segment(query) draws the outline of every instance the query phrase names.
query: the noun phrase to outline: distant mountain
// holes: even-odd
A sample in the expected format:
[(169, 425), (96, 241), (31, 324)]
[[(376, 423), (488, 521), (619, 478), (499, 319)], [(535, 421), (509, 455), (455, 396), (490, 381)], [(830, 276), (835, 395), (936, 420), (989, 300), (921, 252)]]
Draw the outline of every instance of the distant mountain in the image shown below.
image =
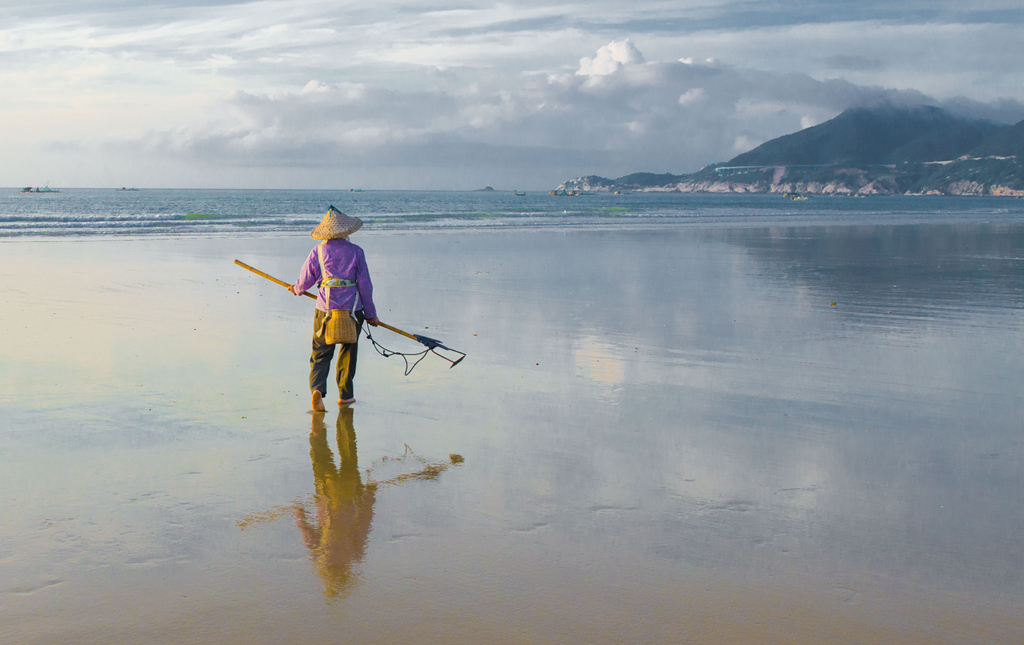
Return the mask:
[(851, 109), (824, 123), (767, 142), (726, 162), (728, 166), (833, 164), (850, 165), (890, 164), (954, 159), (967, 153), (985, 141), (987, 135), (1001, 128), (995, 123), (958, 118), (937, 107), (922, 106), (915, 108), (900, 108), (892, 107)]
[(1014, 125), (1000, 128), (990, 133), (980, 145), (970, 151), (969, 155), (976, 157), (999, 156), (1015, 156), (1019, 159), (1024, 159), (1024, 120)]
[(583, 177), (563, 183), (557, 191), (628, 191), (813, 193), (826, 194), (987, 194), (1024, 196), (1024, 121), (1012, 126), (958, 117), (934, 106), (908, 107), (853, 108), (824, 123), (767, 142), (726, 162), (708, 166), (695, 173), (683, 175), (636, 173), (613, 180), (595, 176)]

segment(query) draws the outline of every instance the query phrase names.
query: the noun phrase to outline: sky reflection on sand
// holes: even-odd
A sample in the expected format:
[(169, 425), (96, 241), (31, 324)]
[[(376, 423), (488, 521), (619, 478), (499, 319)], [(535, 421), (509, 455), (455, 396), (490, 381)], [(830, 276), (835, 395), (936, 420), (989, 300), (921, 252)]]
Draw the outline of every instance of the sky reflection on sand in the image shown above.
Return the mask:
[[(217, 240), (164, 239), (4, 244), (0, 271), (12, 285), (0, 314), (0, 355), (0, 489), (13, 502), (0, 512), (0, 633), (19, 642), (105, 642), (115, 633), (157, 642), (275, 642), (345, 633), (366, 642), (477, 640), (566, 641), (839, 642), (848, 637), (916, 642), (1019, 642), (1024, 540), (1022, 409), (1018, 359), (1024, 346), (1023, 226), (929, 226), (698, 230), (537, 231), (363, 235), (382, 321), (437, 338), (470, 355), (459, 367), (428, 360), (406, 379), (398, 363), (361, 351), (356, 405), (330, 433), (305, 413), (310, 306), (230, 264), (234, 257), (289, 280), (312, 243), (304, 238)], [(438, 477), (375, 490), (364, 469), (405, 454), (407, 444), (431, 464), (464, 453), (465, 464)], [(77, 286), (69, 295), (30, 288), (37, 279), (65, 275)], [(238, 529), (238, 521), (276, 507), (290, 513), (251, 531)], [(378, 482), (419, 467), (398, 462), (398, 471), (373, 471)], [(132, 266), (131, 279), (118, 281), (123, 261)]]

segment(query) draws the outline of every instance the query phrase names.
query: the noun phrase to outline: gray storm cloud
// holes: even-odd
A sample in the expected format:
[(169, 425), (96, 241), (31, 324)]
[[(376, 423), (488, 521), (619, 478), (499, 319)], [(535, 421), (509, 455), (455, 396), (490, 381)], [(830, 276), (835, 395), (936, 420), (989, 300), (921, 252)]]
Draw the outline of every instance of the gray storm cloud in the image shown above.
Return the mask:
[(12, 0), (0, 28), (0, 126), (0, 172), (11, 185), (37, 184), (48, 178), (62, 186), (184, 186), (456, 188), (505, 183), (521, 188), (546, 188), (580, 174), (619, 175), (642, 170), (680, 173), (728, 158), (763, 141), (826, 120), (848, 107), (880, 101), (937, 104), (957, 112), (1011, 123), (1022, 118), (1021, 30), (1024, 14), (1014, 0), (987, 0), (983, 6), (953, 0), (749, 2), (722, 0), (551, 2), (524, 0), (427, 4), (398, 0), (343, 4), (326, 0), (162, 0), (130, 2), (119, 0)]
[[(580, 174), (622, 175), (638, 171), (682, 173), (734, 156), (769, 139), (827, 120), (848, 107), (881, 103), (940, 104), (917, 91), (858, 86), (842, 80), (819, 81), (803, 74), (777, 74), (688, 58), (668, 62), (648, 61), (630, 40), (618, 40), (601, 47), (594, 56), (582, 58), (576, 71), (545, 76), (531, 75), (494, 76), (486, 83), (462, 80), (450, 70), (435, 84), (404, 92), (368, 84), (331, 84), (312, 79), (296, 91), (267, 94), (236, 92), (220, 106), (223, 116), (198, 128), (147, 135), (146, 142), (121, 142), (146, 148), (149, 153), (202, 163), (250, 170), (284, 168), (320, 171), (311, 176), (345, 176), (368, 187), (395, 187), (384, 182), (399, 182), (410, 188), (468, 188), (506, 182), (519, 187), (545, 188)], [(1009, 121), (1024, 118), (1024, 106), (1010, 99), (993, 105), (956, 98), (943, 104), (959, 113)]]

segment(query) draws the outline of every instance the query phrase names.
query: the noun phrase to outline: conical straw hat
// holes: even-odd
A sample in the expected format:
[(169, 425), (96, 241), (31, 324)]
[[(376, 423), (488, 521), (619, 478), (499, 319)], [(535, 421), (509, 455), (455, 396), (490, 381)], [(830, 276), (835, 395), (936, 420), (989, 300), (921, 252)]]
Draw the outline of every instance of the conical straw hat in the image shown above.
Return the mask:
[(360, 229), (363, 223), (359, 218), (351, 217), (339, 211), (331, 205), (320, 224), (312, 231), (311, 236), (313, 239), (324, 240), (343, 238)]

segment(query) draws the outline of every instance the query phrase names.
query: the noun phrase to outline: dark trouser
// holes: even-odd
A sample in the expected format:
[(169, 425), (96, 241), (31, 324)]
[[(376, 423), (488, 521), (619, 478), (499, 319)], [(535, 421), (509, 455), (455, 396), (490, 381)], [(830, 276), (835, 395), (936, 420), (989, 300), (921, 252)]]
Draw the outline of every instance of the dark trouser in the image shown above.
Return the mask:
[[(335, 351), (335, 345), (329, 345), (323, 342), (322, 336), (317, 336), (316, 330), (323, 328), (323, 321), (327, 313), (318, 309), (315, 311), (309, 383), (311, 392), (315, 390), (326, 396), (327, 392), (327, 380), (330, 372), (331, 364)], [(353, 380), (356, 372), (357, 350), (357, 342), (338, 345), (340, 352), (338, 360), (336, 378), (341, 400), (354, 398)], [(364, 318), (364, 312), (360, 310), (356, 312), (357, 326), (357, 337), (360, 332)]]

